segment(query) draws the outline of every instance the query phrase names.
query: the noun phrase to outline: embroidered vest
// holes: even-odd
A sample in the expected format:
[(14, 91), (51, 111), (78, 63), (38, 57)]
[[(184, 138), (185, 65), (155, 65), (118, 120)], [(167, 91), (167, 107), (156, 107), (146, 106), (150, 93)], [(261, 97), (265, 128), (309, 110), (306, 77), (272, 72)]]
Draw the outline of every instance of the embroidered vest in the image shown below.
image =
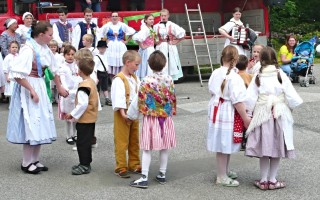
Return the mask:
[(125, 35), (122, 29), (122, 25), (118, 31), (118, 35), (116, 38), (113, 31), (110, 27), (107, 33), (107, 39), (110, 40), (114, 41), (115, 39), (119, 40), (117, 41), (124, 40)]
[(69, 23), (67, 23), (67, 25), (62, 24), (58, 21), (59, 22), (55, 22), (55, 23), (57, 27), (59, 32), (59, 36), (62, 41), (64, 42), (68, 42), (69, 40), (69, 29), (73, 28), (71, 27), (73, 26)]
[[(85, 22), (80, 22), (77, 24), (79, 24), (81, 31), (81, 35), (79, 43), (79, 48), (77, 49), (80, 49), (84, 47), (83, 43), (82, 42), (82, 38), (86, 33), (87, 35), (87, 24), (83, 23)], [(90, 25), (91, 32), (93, 36), (94, 40), (93, 38), (92, 48), (93, 47), (95, 46), (96, 36), (95, 29), (97, 26), (96, 24), (92, 23)]]

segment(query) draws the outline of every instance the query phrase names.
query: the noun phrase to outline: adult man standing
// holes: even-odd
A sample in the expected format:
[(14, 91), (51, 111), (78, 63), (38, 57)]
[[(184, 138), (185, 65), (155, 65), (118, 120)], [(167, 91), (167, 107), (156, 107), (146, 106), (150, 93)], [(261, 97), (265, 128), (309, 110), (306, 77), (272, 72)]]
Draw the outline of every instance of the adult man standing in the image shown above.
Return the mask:
[(84, 46), (82, 42), (82, 39), (83, 35), (88, 34), (94, 35), (93, 36), (94, 39), (92, 45), (94, 48), (96, 45), (97, 40), (96, 37), (99, 29), (97, 25), (95, 23), (91, 22), (92, 20), (92, 16), (93, 12), (92, 9), (88, 8), (87, 7), (84, 11), (84, 20), (76, 25), (73, 31), (72, 44), (77, 50), (83, 48)]
[(72, 24), (68, 22), (67, 21), (67, 15), (68, 11), (67, 10), (63, 8), (59, 8), (57, 11), (57, 12), (59, 16), (59, 20), (53, 24), (53, 39), (58, 42), (59, 49), (60, 47), (61, 49), (63, 42), (71, 42), (72, 34)]
[(101, 12), (101, 7), (100, 2), (101, 4), (102, 0), (80, 0), (80, 4), (83, 12), (86, 8), (89, 8), (93, 10), (95, 12)]

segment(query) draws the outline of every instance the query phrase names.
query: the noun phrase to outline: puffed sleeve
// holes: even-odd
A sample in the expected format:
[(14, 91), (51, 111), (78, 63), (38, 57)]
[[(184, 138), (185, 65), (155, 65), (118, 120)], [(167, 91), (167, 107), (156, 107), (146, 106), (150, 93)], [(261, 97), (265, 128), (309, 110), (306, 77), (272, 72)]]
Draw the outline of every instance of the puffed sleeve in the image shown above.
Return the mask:
[(281, 70), (280, 69), (280, 73), (281, 75), (283, 88), (285, 88), (284, 91), (288, 104), (291, 109), (296, 107), (303, 103), (303, 101), (301, 97), (298, 94), (292, 84), (290, 80), (285, 73)]
[(23, 79), (27, 77), (31, 72), (32, 68), (32, 64), (34, 57), (34, 53), (32, 49), (29, 45), (24, 45), (20, 50), (19, 54), (11, 63), (11, 68), (9, 73), (9, 77), (10, 79), (19, 78)]
[(78, 51), (80, 39), (81, 35), (81, 31), (80, 26), (78, 23), (74, 28), (74, 30), (72, 32), (72, 46), (74, 46)]
[(175, 37), (179, 39), (184, 38), (185, 36), (185, 30), (181, 27), (174, 23), (172, 23), (172, 32)]
[(6, 35), (4, 31), (0, 36), (0, 44), (2, 56), (5, 57), (7, 54), (8, 56), (8, 41), (7, 36), (8, 38), (7, 33)]
[(127, 112), (127, 115), (129, 119), (134, 120), (138, 119), (139, 115), (138, 100), (138, 94), (136, 95), (135, 96), (131, 102)]
[(136, 30), (131, 27), (123, 23), (121, 24), (123, 29), (123, 30), (127, 36), (133, 35), (136, 31), (134, 31)]
[(227, 81), (229, 82), (228, 85), (229, 88), (228, 88), (230, 95), (230, 99), (233, 105), (234, 104), (241, 102), (244, 102), (246, 97), (246, 90), (245, 85), (240, 75), (234, 73), (233, 75), (232, 73), (232, 78), (230, 77)]
[(126, 109), (127, 107), (126, 102), (125, 91), (125, 87), (123, 82), (120, 77), (116, 77), (113, 81), (111, 87), (111, 97), (113, 110), (116, 111), (120, 109), (121, 108)]
[(255, 75), (249, 85), (246, 92), (246, 97), (244, 102), (248, 113), (251, 114), (253, 111), (257, 101), (259, 92), (258, 90), (258, 86), (256, 85), (255, 80), (257, 75)]
[(133, 35), (132, 39), (135, 41), (140, 42), (144, 42), (147, 38), (148, 37), (150, 36), (150, 32), (149, 28), (145, 27), (141, 27), (143, 28), (138, 32)]
[(9, 64), (12, 60), (12, 56), (13, 55), (9, 54), (4, 58), (3, 62), (2, 67), (3, 65), (3, 71), (4, 73), (8, 73), (10, 71), (10, 67)]
[(220, 29), (224, 30), (225, 32), (229, 34), (229, 33), (235, 25), (235, 23), (233, 22), (229, 22), (231, 21), (228, 22), (224, 25), (219, 28)]

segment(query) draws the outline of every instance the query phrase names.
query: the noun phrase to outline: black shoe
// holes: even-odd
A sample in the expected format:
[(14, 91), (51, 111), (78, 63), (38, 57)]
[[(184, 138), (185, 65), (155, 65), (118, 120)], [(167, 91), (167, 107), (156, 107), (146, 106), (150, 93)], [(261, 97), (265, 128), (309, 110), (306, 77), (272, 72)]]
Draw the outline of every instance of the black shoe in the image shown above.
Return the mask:
[(45, 166), (41, 167), (37, 167), (37, 163), (38, 165), (39, 161), (34, 162), (36, 163), (32, 163), (41, 171), (48, 171), (48, 167)]
[(112, 101), (108, 98), (106, 98), (105, 105), (112, 106)]
[(161, 172), (159, 172), (159, 176), (158, 174), (155, 179), (161, 184), (165, 184), (166, 183), (166, 179), (164, 174)]
[(41, 171), (37, 166), (36, 169), (32, 170), (32, 171), (28, 169), (33, 165), (35, 164), (32, 163), (30, 164), (26, 167), (23, 167), (21, 164), (21, 170), (25, 172), (25, 173), (32, 174), (37, 174)]
[(67, 137), (66, 141), (68, 144), (73, 145), (75, 144), (75, 142), (72, 137), (68, 138)]

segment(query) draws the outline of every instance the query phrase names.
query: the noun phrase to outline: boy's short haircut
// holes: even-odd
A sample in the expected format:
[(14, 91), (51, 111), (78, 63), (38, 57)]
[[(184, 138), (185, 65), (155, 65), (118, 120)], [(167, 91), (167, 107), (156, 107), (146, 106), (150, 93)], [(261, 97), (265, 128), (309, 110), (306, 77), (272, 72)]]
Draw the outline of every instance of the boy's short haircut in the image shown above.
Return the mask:
[(57, 46), (58, 48), (58, 42), (55, 40), (51, 40), (48, 45), (49, 47), (52, 46)]
[(246, 56), (242, 55), (240, 55), (238, 61), (236, 65), (236, 68), (240, 70), (245, 70), (247, 68), (248, 62), (248, 58)]
[(88, 58), (83, 58), (79, 60), (79, 62), (78, 66), (82, 73), (83, 73), (87, 76), (88, 76), (93, 72), (95, 63), (94, 62), (92, 59)]
[(132, 62), (130, 61), (135, 61), (138, 57), (140, 60), (140, 56), (138, 52), (133, 50), (129, 50), (125, 52), (122, 58), (122, 59), (124, 66), (126, 62), (128, 61)]
[(154, 71), (160, 72), (165, 67), (166, 63), (166, 58), (165, 56), (161, 51), (157, 50), (155, 51), (149, 56), (148, 63), (151, 69)]
[(85, 16), (86, 13), (93, 13), (93, 10), (89, 8), (85, 8), (83, 12)]
[(71, 45), (67, 45), (69, 46), (64, 47), (63, 55), (64, 55), (68, 54), (72, 49), (75, 53), (77, 52), (75, 47)]
[(71, 43), (66, 41), (67, 42), (63, 42), (62, 45), (63, 48), (67, 46), (72, 45)]
[(57, 11), (57, 13), (64, 13), (66, 16), (68, 14), (68, 10), (64, 8), (59, 8)]
[(83, 35), (82, 39), (87, 41), (88, 42), (93, 43), (93, 39), (94, 39), (92, 35), (90, 34), (87, 34)]
[(74, 57), (76, 60), (80, 60), (85, 58), (88, 59), (92, 59), (93, 61), (93, 56), (91, 51), (88, 49), (83, 48), (79, 50), (75, 53)]

